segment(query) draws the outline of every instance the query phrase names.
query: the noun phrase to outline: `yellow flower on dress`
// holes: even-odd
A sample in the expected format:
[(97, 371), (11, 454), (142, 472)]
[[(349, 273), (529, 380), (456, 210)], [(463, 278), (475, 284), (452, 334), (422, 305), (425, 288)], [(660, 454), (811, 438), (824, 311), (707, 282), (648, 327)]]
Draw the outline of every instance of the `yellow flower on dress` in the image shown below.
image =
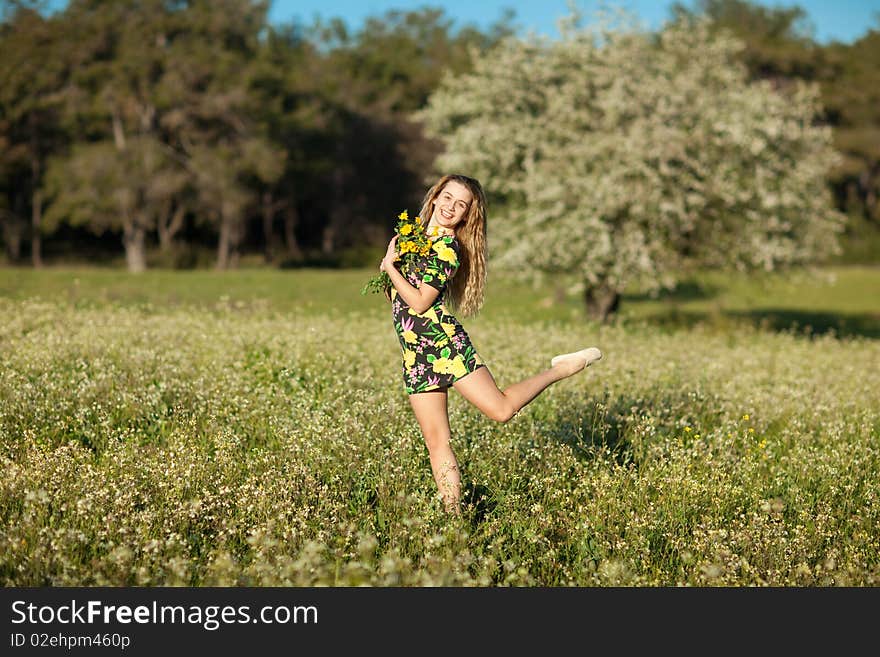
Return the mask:
[(408, 369), (412, 368), (415, 362), (416, 357), (416, 353), (413, 351), (408, 349), (404, 351), (404, 363), (406, 368)]
[(439, 323), (439, 318), (437, 317), (436, 310), (432, 307), (431, 307), (423, 313), (419, 314), (411, 308), (408, 309), (409, 314), (424, 317), (430, 318), (434, 323)]
[(455, 330), (455, 325), (449, 323), (441, 322), (441, 326), (444, 331), (449, 338), (453, 337)]
[(457, 378), (463, 376), (468, 373), (468, 371), (461, 355), (457, 355), (451, 362), (449, 369), (449, 372), (453, 374)]
[(449, 358), (437, 358), (433, 361), (432, 366), (433, 371), (437, 373), (443, 373), (441, 374), (449, 373), (452, 365), (452, 360), (451, 362)]
[(415, 344), (418, 340), (418, 338), (414, 331), (410, 330), (405, 330), (407, 331), (403, 331), (402, 336), (405, 341), (410, 344)]
[(446, 245), (442, 240), (439, 240), (434, 243), (432, 248), (436, 251), (440, 260), (451, 263), (456, 263), (456, 255), (454, 250)]

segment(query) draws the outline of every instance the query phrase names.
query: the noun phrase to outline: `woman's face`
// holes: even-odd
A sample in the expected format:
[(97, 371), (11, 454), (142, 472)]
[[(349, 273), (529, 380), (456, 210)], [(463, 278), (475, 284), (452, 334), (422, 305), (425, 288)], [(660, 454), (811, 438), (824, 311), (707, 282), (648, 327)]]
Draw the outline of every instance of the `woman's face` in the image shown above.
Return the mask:
[(471, 192), (466, 186), (456, 181), (449, 181), (444, 186), (437, 197), (434, 205), (431, 223), (445, 228), (452, 229), (464, 219), (468, 212), (473, 199)]

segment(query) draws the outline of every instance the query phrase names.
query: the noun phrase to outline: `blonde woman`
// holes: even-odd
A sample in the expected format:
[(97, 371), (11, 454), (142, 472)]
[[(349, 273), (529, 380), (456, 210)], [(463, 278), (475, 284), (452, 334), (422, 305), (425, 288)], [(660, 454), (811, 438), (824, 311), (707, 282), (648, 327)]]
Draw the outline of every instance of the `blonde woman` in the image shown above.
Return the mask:
[(393, 323), (403, 351), (404, 386), (428, 449), (433, 476), (446, 509), (457, 513), (460, 508), (460, 478), (457, 460), (450, 444), (451, 434), (448, 415), (448, 388), (452, 387), (489, 418), (505, 423), (550, 385), (577, 373), (602, 357), (600, 350), (594, 347), (552, 357), (549, 368), (501, 390), (456, 316), (471, 316), (481, 309), (486, 275), (486, 203), (482, 187), (476, 179), (452, 173), (441, 177), (426, 193), (419, 216), (432, 242), (432, 251), (401, 271), (394, 265), (398, 258), (395, 236), (389, 243), (379, 269), (388, 273), (392, 284), (389, 297), (392, 305)]

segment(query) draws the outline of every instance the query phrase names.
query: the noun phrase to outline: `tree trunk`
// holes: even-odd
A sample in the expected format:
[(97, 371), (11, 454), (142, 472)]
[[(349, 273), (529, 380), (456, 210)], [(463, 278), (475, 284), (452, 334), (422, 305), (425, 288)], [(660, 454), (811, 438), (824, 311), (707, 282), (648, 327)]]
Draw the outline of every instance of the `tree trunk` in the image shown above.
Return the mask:
[[(342, 203), (342, 199), (346, 198), (345, 173), (341, 167), (337, 166), (332, 177), (333, 200), (328, 221), (325, 225), (322, 234), (322, 242), (321, 249), (323, 254), (332, 255), (336, 248), (336, 240), (340, 227), (345, 225), (345, 220), (348, 206)], [(340, 142), (338, 151), (341, 157), (344, 150)]]
[(12, 263), (16, 262), (20, 259), (22, 238), (26, 224), (13, 214), (7, 212), (1, 222), (4, 247), (7, 259)]
[(146, 257), (145, 246), (146, 230), (136, 222), (126, 222), (124, 229), (123, 240), (128, 271), (132, 273), (140, 273), (146, 270)]
[(295, 229), (298, 222), (298, 213), (294, 204), (289, 204), (284, 214), (284, 233), (286, 249), (289, 256), (295, 258), (299, 258), (302, 254), (302, 250), (297, 240), (295, 233)]
[(240, 245), (243, 239), (244, 227), (241, 219), (237, 214), (241, 211), (233, 203), (221, 202), (220, 207), (220, 215), (217, 260), (216, 268), (224, 270), (238, 266), (240, 255)]
[(221, 213), (219, 225), (218, 245), (217, 256), (216, 269), (220, 270), (224, 270), (228, 268), (231, 237), (231, 227), (225, 213)]
[(32, 206), (31, 245), (31, 254), (32, 264), (35, 269), (43, 267), (41, 241), (42, 198), (42, 191), (37, 188), (33, 195)]
[(122, 151), (125, 150), (126, 144), (125, 134), (121, 118), (115, 108), (112, 115), (112, 127), (115, 145), (118, 151)]
[[(172, 246), (174, 237), (180, 230), (183, 226), (183, 221), (185, 214), (185, 207), (182, 205), (178, 205), (172, 215), (170, 211), (171, 203), (169, 203), (163, 215), (159, 217), (157, 224), (157, 231), (159, 239), (159, 244), (161, 252), (168, 252)], [(169, 220), (169, 213), (171, 216)]]
[(229, 209), (224, 212), (228, 215), (229, 231), (229, 240), (230, 246), (228, 263), (228, 267), (234, 269), (239, 266), (241, 251), (241, 245), (244, 239), (245, 226), (238, 210)]
[(605, 286), (601, 286), (594, 288), (588, 287), (585, 291), (584, 297), (587, 313), (590, 318), (598, 321), (604, 323), (618, 310), (621, 296), (619, 292)]
[(877, 211), (878, 198), (877, 191), (877, 177), (880, 172), (880, 167), (873, 165), (870, 169), (866, 183), (865, 206), (865, 216), (870, 220), (875, 220), (880, 217)]
[(271, 192), (263, 192), (261, 200), (262, 221), (264, 240), (264, 259), (267, 264), (273, 262), (277, 249), (277, 240), (273, 229), (275, 206), (274, 206)]
[(31, 173), (32, 191), (31, 236), (31, 256), (33, 268), (42, 268), (41, 232), (42, 204), (42, 192), (40, 188), (42, 173), (42, 163), (39, 155), (40, 151), (36, 126), (37, 116), (32, 112), (29, 116), (32, 125), (31, 136)]
[(334, 249), (335, 239), (335, 228), (331, 223), (327, 223), (322, 232), (322, 245), (321, 247), (322, 253), (328, 255), (332, 253)]
[[(132, 212), (132, 208), (127, 204), (122, 208), (123, 220), (123, 243), (128, 271), (132, 273), (140, 273), (146, 270), (146, 254), (145, 250), (146, 232), (143, 223), (139, 222), (135, 212)], [(126, 142), (124, 128), (119, 113), (114, 109), (111, 119), (115, 146), (118, 153), (126, 150)]]
[(237, 269), (240, 262), (242, 235), (242, 228), (240, 224), (233, 224), (231, 232), (231, 240), (228, 264), (229, 269)]

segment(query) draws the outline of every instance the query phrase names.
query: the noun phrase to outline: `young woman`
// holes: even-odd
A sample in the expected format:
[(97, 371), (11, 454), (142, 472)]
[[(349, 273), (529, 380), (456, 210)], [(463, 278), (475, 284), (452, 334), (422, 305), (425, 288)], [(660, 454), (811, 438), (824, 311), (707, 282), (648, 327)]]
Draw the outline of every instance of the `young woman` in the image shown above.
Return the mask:
[(451, 386), (488, 417), (499, 422), (506, 422), (550, 385), (579, 372), (602, 357), (600, 350), (594, 347), (552, 357), (549, 368), (501, 390), (487, 367), (481, 360), (468, 335), (453, 313), (466, 317), (475, 314), (482, 306), (486, 267), (486, 204), (482, 188), (478, 180), (462, 175), (444, 175), (426, 193), (419, 216), (432, 240), (432, 252), (401, 272), (394, 264), (397, 259), (396, 236), (390, 241), (379, 269), (388, 273), (392, 283), (390, 296), (394, 326), (402, 346), (404, 385), (427, 447), (434, 478), (446, 509), (457, 513), (460, 507), (460, 479), (457, 460), (451, 446), (447, 391)]

